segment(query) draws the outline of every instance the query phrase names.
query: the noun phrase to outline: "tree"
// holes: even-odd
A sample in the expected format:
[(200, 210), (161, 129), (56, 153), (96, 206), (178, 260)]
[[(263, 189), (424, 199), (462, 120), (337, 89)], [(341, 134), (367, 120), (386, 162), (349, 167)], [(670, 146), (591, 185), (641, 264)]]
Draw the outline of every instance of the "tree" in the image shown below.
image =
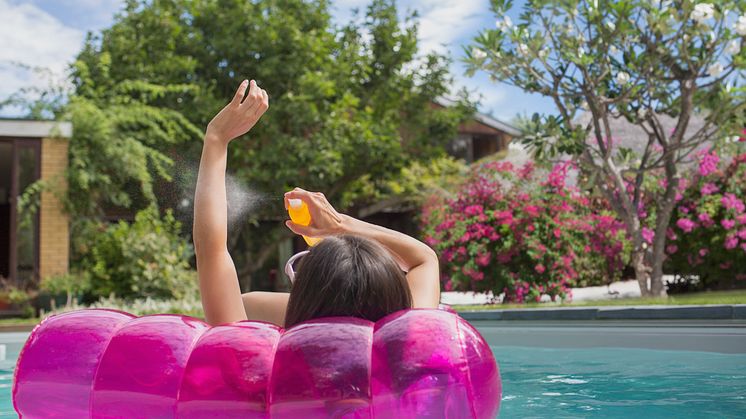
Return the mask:
[[(497, 16), (497, 28), (482, 31), (467, 52), (469, 71), (486, 70), (493, 78), (552, 99), (559, 114), (532, 117), (534, 131), (526, 140), (542, 157), (565, 153), (574, 157), (587, 175), (589, 188), (594, 187), (606, 198), (625, 225), (633, 246), (631, 261), (643, 295), (665, 295), (662, 277), (666, 233), (677, 201), (683, 167), (692, 163), (698, 150), (718, 147), (743, 128), (745, 108), (743, 78), (746, 56), (742, 47), (746, 28), (746, 4), (740, 1), (720, 1), (715, 4), (689, 1), (576, 1), (527, 1), (517, 26), (504, 14), (512, 7), (512, 1), (492, 0), (492, 9)], [(636, 153), (615, 143), (612, 122), (619, 118), (644, 130), (646, 134), (641, 152)], [(662, 171), (664, 188), (650, 188), (650, 176)], [(675, 129), (670, 133), (662, 127), (664, 115), (673, 118)], [(689, 128), (696, 114), (705, 120), (696, 131)], [(653, 203), (649, 209), (641, 206), (646, 197)], [(652, 237), (652, 249), (645, 240)]]
[[(415, 16), (399, 22), (393, 0), (374, 0), (361, 18), (339, 28), (332, 24), (327, 1), (276, 0), (242, 1), (130, 0), (111, 26), (97, 36), (90, 35), (72, 70), (75, 90), (66, 111), (71, 112), (77, 126), (71, 143), (70, 198), (75, 213), (98, 215), (105, 206), (143, 207), (155, 201), (164, 206), (174, 205), (160, 189), (168, 189), (174, 160), (198, 161), (202, 128), (235, 90), (235, 86), (245, 77), (255, 78), (271, 95), (271, 108), (248, 138), (236, 141), (230, 149), (229, 169), (237, 180), (270, 197), (280, 197), (282, 192), (295, 186), (324, 191), (332, 201), (339, 200), (356, 181), (364, 177), (375, 179), (374, 187), (383, 187), (409, 165), (444, 155), (444, 144), (455, 136), (458, 123), (467, 115), (469, 106), (435, 110), (430, 103), (448, 90), (447, 59), (438, 55), (418, 56)], [(231, 249), (244, 281), (274, 253), (273, 242), (289, 235), (282, 223), (260, 223), (264, 219), (285, 217), (282, 206), (269, 204), (256, 209), (231, 232)]]

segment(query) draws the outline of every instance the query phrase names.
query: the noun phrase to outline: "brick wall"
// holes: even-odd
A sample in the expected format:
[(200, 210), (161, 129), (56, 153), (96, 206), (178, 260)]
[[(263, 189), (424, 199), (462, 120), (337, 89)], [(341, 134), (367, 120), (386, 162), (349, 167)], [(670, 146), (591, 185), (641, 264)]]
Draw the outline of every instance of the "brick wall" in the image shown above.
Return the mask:
[(41, 178), (50, 183), (51, 190), (46, 190), (42, 193), (40, 211), (40, 279), (48, 276), (67, 272), (68, 268), (69, 248), (69, 220), (63, 209), (63, 205), (56, 195), (62, 195), (66, 186), (64, 179), (64, 174), (68, 161), (68, 140), (46, 138), (42, 140), (41, 165)]

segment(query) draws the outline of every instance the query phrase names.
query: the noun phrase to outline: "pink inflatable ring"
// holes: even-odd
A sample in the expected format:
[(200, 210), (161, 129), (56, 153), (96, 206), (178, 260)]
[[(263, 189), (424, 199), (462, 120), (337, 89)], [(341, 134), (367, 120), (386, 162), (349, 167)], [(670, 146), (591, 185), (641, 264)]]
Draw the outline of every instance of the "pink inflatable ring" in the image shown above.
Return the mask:
[(494, 418), (498, 412), (501, 395), (500, 373), (489, 347), (477, 331), (455, 313), (442, 310), (408, 310), (394, 313), (375, 323), (356, 318), (341, 317), (312, 320), (286, 330), (267, 323), (246, 321), (212, 327), (192, 317), (165, 314), (140, 317), (114, 310), (95, 309), (71, 312), (47, 317), (32, 332), (20, 355), (14, 376), (13, 404), (20, 417), (35, 418), (234, 418), (404, 418), (427, 417), (464, 418)]

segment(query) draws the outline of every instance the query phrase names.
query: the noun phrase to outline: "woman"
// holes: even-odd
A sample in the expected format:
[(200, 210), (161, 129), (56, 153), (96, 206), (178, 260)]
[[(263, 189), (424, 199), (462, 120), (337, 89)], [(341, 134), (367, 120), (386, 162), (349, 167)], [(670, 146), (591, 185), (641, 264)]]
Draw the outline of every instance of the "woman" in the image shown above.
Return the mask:
[[(196, 189), (193, 234), (202, 302), (206, 320), (211, 326), (242, 320), (261, 320), (288, 327), (313, 318), (332, 316), (355, 316), (375, 321), (388, 314), (405, 308), (436, 308), (439, 302), (438, 263), (437, 256), (428, 246), (409, 236), (338, 213), (321, 193), (313, 193), (298, 188), (285, 194), (285, 205), (287, 209), (289, 199), (301, 199), (308, 205), (312, 220), (310, 226), (302, 226), (287, 220), (286, 226), (296, 234), (325, 238), (303, 256), (292, 257), (285, 269), (293, 281), (291, 293), (252, 292), (241, 295), (236, 270), (227, 248), (227, 207), (225, 179), (228, 146), (231, 140), (248, 132), (268, 108), (268, 94), (253, 81), (243, 80), (230, 103), (218, 113), (208, 125), (205, 136)], [(300, 259), (294, 269), (294, 259)]]

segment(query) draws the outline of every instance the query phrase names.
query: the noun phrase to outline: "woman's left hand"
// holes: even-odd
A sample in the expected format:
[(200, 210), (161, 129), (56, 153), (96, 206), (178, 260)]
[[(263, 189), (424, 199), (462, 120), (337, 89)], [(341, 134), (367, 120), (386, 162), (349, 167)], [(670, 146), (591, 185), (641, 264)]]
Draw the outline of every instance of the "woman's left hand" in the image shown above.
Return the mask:
[[(257, 123), (260, 118), (269, 107), (269, 99), (266, 91), (258, 87), (254, 80), (248, 81), (244, 80), (238, 88), (231, 102), (222, 109), (211, 121), (208, 125), (205, 136), (206, 140), (214, 140), (226, 144), (235, 138), (241, 136), (247, 132)], [(247, 86), (249, 86), (249, 91), (244, 100), (244, 96)]]
[(299, 199), (307, 204), (311, 217), (311, 223), (307, 226), (296, 224), (290, 220), (286, 220), (286, 226), (295, 233), (309, 237), (323, 237), (342, 233), (344, 229), (343, 222), (345, 217), (336, 211), (328, 201), (322, 192), (310, 192), (296, 187), (295, 189), (284, 194), (284, 198), (286, 210), (289, 206), (289, 199)]

